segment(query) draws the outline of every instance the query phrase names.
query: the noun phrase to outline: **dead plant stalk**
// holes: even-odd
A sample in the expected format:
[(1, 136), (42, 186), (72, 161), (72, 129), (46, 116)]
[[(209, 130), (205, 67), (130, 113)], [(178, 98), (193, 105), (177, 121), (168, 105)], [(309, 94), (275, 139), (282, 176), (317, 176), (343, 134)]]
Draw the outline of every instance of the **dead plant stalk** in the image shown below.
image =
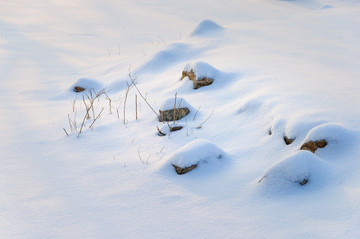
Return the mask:
[(100, 116), (104, 109), (103, 107), (102, 109), (95, 119), (94, 119), (92, 123), (92, 124), (88, 127), (92, 129), (93, 126), (95, 122)]
[[(106, 94), (105, 89), (104, 89), (96, 93), (94, 90), (95, 95), (92, 94), (90, 90), (90, 96), (91, 97), (87, 96), (89, 100), (89, 105), (87, 105), (85, 99), (83, 95), (83, 101), (86, 108), (86, 113), (81, 124), (81, 127), (79, 132), (78, 133), (78, 138), (82, 132), (82, 130), (85, 125), (85, 120), (90, 118), (89, 113), (90, 109), (92, 109), (94, 117), (94, 120), (92, 124), (93, 126), (94, 121), (98, 118), (96, 117), (95, 116), (94, 103), (96, 99), (98, 99), (102, 94)], [(99, 113), (98, 117), (100, 115)]]
[(126, 105), (129, 91), (131, 90), (132, 86), (134, 86), (134, 84), (133, 83), (129, 84), (127, 82), (127, 87), (125, 95), (124, 103), (123, 116), (123, 123), (126, 124)]
[(210, 119), (213, 114), (213, 112), (209, 115), (210, 116), (195, 128), (198, 129), (202, 128), (202, 125)]
[(133, 78), (129, 69), (129, 73), (128, 75), (133, 85), (134, 86), (141, 97), (146, 103), (149, 107), (154, 113), (158, 118), (160, 118), (159, 114), (155, 111), (153, 107), (149, 104), (147, 100), (143, 95), (139, 89), (136, 84), (136, 79)]

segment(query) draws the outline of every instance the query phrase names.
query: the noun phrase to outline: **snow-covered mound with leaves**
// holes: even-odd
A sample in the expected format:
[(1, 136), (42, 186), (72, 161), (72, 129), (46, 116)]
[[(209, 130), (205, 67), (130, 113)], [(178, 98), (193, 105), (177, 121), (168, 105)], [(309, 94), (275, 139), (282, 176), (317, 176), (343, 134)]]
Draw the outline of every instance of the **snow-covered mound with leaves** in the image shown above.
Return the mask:
[[(0, 126), (0, 213), (0, 238), (286, 238), (357, 238), (360, 233), (360, 124), (360, 67), (359, 2), (350, 0), (304, 0), (282, 1), (278, 0), (170, 1), (98, 1), (19, 1), (0, 1)], [(180, 104), (191, 108), (189, 114), (179, 120), (159, 122), (159, 110)], [(213, 82), (197, 89), (182, 71), (191, 69), (200, 76), (212, 78)], [(183, 177), (176, 173), (173, 164), (185, 166), (195, 163), (199, 165)], [(312, 153), (304, 145), (308, 141), (323, 141), (317, 150)], [(85, 88), (84, 92), (74, 92), (74, 86)]]

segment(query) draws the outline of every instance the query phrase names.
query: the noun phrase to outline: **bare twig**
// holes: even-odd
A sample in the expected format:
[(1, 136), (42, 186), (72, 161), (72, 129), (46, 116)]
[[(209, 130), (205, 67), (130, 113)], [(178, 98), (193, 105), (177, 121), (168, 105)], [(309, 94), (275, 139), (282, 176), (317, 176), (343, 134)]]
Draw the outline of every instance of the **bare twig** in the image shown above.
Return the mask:
[(127, 87), (125, 95), (124, 103), (123, 118), (124, 116), (123, 121), (125, 125), (126, 123), (126, 106), (128, 94), (131, 89), (134, 85), (133, 83), (129, 84), (127, 82)]
[(134, 85), (136, 89), (139, 94), (147, 104), (149, 107), (154, 113), (158, 118), (160, 118), (159, 114), (155, 111), (153, 107), (149, 104), (147, 100), (143, 95), (139, 89), (136, 84), (136, 79), (135, 79), (132, 77), (130, 69), (129, 68), (129, 73), (128, 75), (130, 79), (131, 80), (133, 85)]
[(67, 136), (69, 136), (69, 135), (64, 127), (63, 129)]
[(213, 111), (208, 118), (196, 127), (196, 129), (198, 129), (202, 128), (202, 125), (210, 119), (210, 118), (213, 114)]
[(173, 112), (174, 123), (173, 124), (177, 123), (176, 122), (176, 106), (177, 92), (175, 93), (174, 106), (174, 114)]
[(70, 127), (71, 133), (73, 130), (72, 123), (70, 117), (68, 113), (68, 119)]
[[(102, 90), (98, 92), (99, 93), (93, 92), (96, 93), (94, 97), (91, 92), (90, 96), (91, 94), (91, 98), (89, 97), (90, 104), (88, 107), (85, 101), (84, 97), (83, 96), (83, 101), (86, 107), (86, 113), (81, 124), (81, 127), (79, 132), (78, 133), (78, 138), (82, 132), (82, 130), (85, 125), (85, 120), (89, 118), (89, 113), (90, 109), (92, 109), (94, 113), (94, 110), (93, 105), (95, 100), (99, 98), (101, 95), (106, 93), (105, 89)], [(94, 116), (94, 122), (95, 120), (96, 116), (95, 118)], [(95, 113), (94, 114), (95, 116)]]
[(144, 161), (141, 156), (140, 153), (140, 145), (138, 148), (138, 155), (141, 162), (144, 163)]
[[(94, 101), (95, 101), (96, 93), (94, 89), (92, 87), (90, 90), (90, 97), (87, 95), (86, 95), (89, 100), (90, 103)], [(92, 103), (90, 108), (92, 109), (93, 118), (95, 118), (95, 111), (93, 105)], [(94, 91), (94, 95), (95, 95), (94, 97), (92, 92)], [(106, 93), (105, 91), (104, 93)], [(90, 119), (90, 116), (89, 117)]]
[(195, 114), (193, 118), (193, 121), (195, 121), (197, 114), (199, 111), (201, 107), (201, 105), (200, 105)]
[(89, 109), (87, 109), (86, 114), (83, 119), (82, 123), (81, 124), (80, 131), (78, 133), (78, 138), (79, 136), (80, 135), (85, 124), (86, 117), (88, 114)]
[(77, 122), (76, 124), (77, 111), (75, 111), (74, 120), (72, 121), (74, 129), (75, 129), (75, 132), (77, 132)]
[(77, 131), (76, 116), (77, 115), (75, 111), (74, 120), (71, 120), (70, 117), (69, 113), (68, 115), (68, 119), (70, 127), (71, 132), (76, 131)]
[(82, 99), (86, 109), (87, 114), (85, 116), (88, 120), (90, 117), (88, 113), (90, 109), (87, 105), (85, 100), (84, 95), (82, 95)]
[(105, 93), (106, 97), (106, 98), (109, 102), (109, 114), (112, 114), (112, 109), (111, 111), (112, 107), (112, 104), (111, 106), (112, 101), (110, 97)]
[(137, 94), (135, 94), (135, 102), (136, 116), (136, 120), (138, 120), (138, 109), (137, 104), (138, 106), (137, 101)]
[(93, 121), (92, 124), (88, 127), (91, 128), (92, 128), (95, 122), (99, 117), (103, 111), (104, 109), (103, 107), (102, 110), (100, 112)]
[(74, 113), (75, 111), (76, 98), (75, 98), (72, 103), (72, 107)]

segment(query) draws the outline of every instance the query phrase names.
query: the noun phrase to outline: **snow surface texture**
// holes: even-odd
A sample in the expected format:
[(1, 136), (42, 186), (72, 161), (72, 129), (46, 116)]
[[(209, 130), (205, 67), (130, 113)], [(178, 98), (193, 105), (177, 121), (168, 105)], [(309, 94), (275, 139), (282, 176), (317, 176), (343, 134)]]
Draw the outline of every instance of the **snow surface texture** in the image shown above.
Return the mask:
[[(360, 2), (351, 0), (305, 0), (283, 1), (276, 0), (170, 1), (111, 0), (99, 1), (50, 1), (21, 0), (17, 1), (0, 1), (0, 132), (1, 136), (0, 147), (0, 238), (22, 239), (55, 238), (271, 238), (357, 238), (360, 234), (360, 80), (360, 34)], [(157, 126), (164, 130), (168, 125), (159, 122), (149, 105), (157, 112), (168, 98), (171, 109), (176, 94), (194, 108), (191, 113), (175, 124), (184, 127), (163, 137), (158, 136)], [(190, 80), (179, 80), (185, 68), (193, 65), (201, 74), (214, 76), (213, 84), (194, 90)], [(195, 162), (209, 155), (208, 163), (200, 163), (198, 168), (182, 176), (177, 175), (172, 166), (173, 154), (187, 157), (176, 160)], [(77, 83), (96, 89), (106, 88), (107, 95), (101, 95), (86, 115), (89, 100), (85, 94), (68, 90)], [(313, 153), (299, 150), (304, 141), (322, 139), (328, 140), (328, 145)], [(215, 148), (208, 143), (202, 143), (201, 150), (184, 150), (184, 145), (191, 148), (200, 138), (218, 146), (215, 153), (227, 153), (221, 160), (210, 154)], [(129, 73), (140, 91), (130, 84)], [(295, 140), (286, 146), (284, 136)], [(303, 185), (298, 182), (306, 177), (309, 181)]]

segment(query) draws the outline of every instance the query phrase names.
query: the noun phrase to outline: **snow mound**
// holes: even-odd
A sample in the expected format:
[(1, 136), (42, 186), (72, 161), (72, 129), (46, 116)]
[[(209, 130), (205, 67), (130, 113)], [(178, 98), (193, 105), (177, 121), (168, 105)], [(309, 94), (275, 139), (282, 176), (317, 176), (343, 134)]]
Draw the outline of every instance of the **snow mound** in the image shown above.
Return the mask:
[(204, 20), (200, 22), (192, 32), (190, 35), (190, 36), (194, 36), (205, 37), (215, 36), (222, 32), (224, 29), (224, 28), (213, 21), (211, 20)]
[(174, 109), (174, 105), (177, 108), (187, 108), (191, 111), (190, 112), (194, 110), (194, 109), (184, 98), (180, 97), (176, 97), (176, 100), (175, 97), (170, 97), (163, 101), (163, 102), (159, 108), (161, 111), (170, 110)]
[[(217, 69), (211, 65), (205, 62), (199, 61), (194, 62), (190, 62), (185, 65), (183, 69), (181, 79), (188, 79), (193, 82), (193, 89), (199, 89), (203, 90), (204, 88), (208, 90), (213, 89), (219, 90), (220, 87), (222, 87), (238, 77), (240, 75), (234, 73), (228, 72), (224, 72)], [(202, 87), (210, 85), (212, 87)], [(183, 81), (186, 82), (188, 81)], [(188, 83), (183, 83), (186, 84)]]
[(210, 78), (214, 79), (215, 78), (221, 74), (221, 72), (209, 64), (204, 62), (198, 61), (200, 62), (192, 62), (185, 65), (184, 70), (186, 72), (190, 72), (192, 69), (197, 78), (204, 78), (202, 77)]
[(293, 118), (287, 121), (285, 128), (285, 134), (290, 137), (295, 138), (299, 138), (303, 139), (309, 131), (310, 130), (315, 127), (324, 123), (324, 121), (320, 120), (314, 120), (307, 118), (299, 116), (298, 118)]
[(177, 121), (189, 115), (193, 115), (194, 113), (194, 109), (184, 98), (178, 97), (180, 98), (171, 97), (164, 101), (159, 110), (160, 115), (159, 116), (159, 120), (160, 122), (167, 121)]
[(93, 90), (98, 91), (102, 90), (102, 85), (100, 83), (93, 79), (87, 78), (80, 78), (70, 87), (70, 91), (72, 91), (73, 92), (75, 87), (79, 87), (84, 88), (84, 89), (90, 91), (88, 90)]
[(265, 187), (269, 187), (273, 189), (286, 190), (290, 188), (305, 186), (312, 184), (315, 182), (319, 182), (327, 180), (326, 171), (322, 161), (321, 162), (320, 158), (308, 151), (298, 151), (290, 156), (284, 159), (270, 167), (263, 175), (259, 182), (260, 183), (265, 185)]
[(329, 142), (330, 141), (336, 141), (334, 142), (344, 141), (349, 138), (350, 134), (351, 136), (351, 131), (343, 125), (338, 123), (326, 123), (313, 128), (309, 131), (304, 140), (304, 143), (310, 141), (315, 141), (324, 139)]
[(218, 160), (223, 158), (225, 154), (223, 150), (222, 150), (216, 145), (212, 142), (204, 139), (196, 139), (180, 148), (172, 154), (169, 158), (172, 164), (182, 168), (189, 167), (193, 165), (197, 165), (201, 163), (206, 163)]
[(261, 108), (263, 104), (264, 98), (259, 96), (253, 97), (255, 96), (249, 96), (251, 97), (246, 97), (246, 98), (241, 100), (240, 105), (240, 106), (237, 112), (239, 113), (250, 112), (248, 113), (254, 112)]
[(152, 56), (143, 65), (138, 68), (137, 73), (157, 73), (162, 72), (166, 70), (176, 64), (187, 60), (197, 56), (202, 50), (198, 48), (195, 48), (188, 44), (180, 43), (175, 43), (166, 47), (165, 49), (158, 52)]
[(322, 10), (325, 10), (333, 8), (333, 6), (329, 5), (324, 5), (323, 6), (322, 5), (320, 9)]

